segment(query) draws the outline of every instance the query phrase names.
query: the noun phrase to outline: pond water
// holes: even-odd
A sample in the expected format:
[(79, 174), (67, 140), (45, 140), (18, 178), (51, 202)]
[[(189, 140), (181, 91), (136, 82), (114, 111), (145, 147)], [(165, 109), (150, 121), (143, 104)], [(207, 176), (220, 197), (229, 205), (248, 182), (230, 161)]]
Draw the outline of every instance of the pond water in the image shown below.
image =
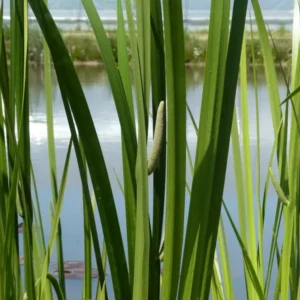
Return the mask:
[[(288, 10), (292, 9), (293, 5), (293, 1), (289, 0), (260, 0), (259, 3), (263, 10)], [(49, 6), (54, 9), (68, 9), (81, 8), (82, 6), (80, 0), (48, 0)], [(210, 10), (211, 0), (204, 0), (200, 1), (194, 0), (182, 0), (183, 8), (191, 10)], [(95, 5), (100, 9), (115, 9), (116, 5), (116, 0), (94, 0)], [(9, 5), (9, 0), (4, 0), (5, 7)]]
[[(122, 181), (122, 170), (120, 128), (116, 111), (111, 91), (105, 71), (102, 67), (79, 67), (77, 71), (83, 87), (95, 124), (105, 158), (112, 186), (123, 235), (126, 236), (125, 229), (124, 201), (114, 173), (115, 171)], [(51, 200), (51, 193), (48, 163), (47, 133), (42, 71), (33, 67), (30, 71), (30, 112), (31, 146), (33, 165), (36, 178), (45, 230), (46, 240), (49, 236), (50, 222), (49, 204)], [(83, 232), (83, 215), (80, 179), (75, 156), (73, 151), (71, 160), (64, 201), (61, 215), (64, 257), (65, 261), (74, 260), (82, 261), (84, 257)], [(258, 75), (259, 81), (258, 87), (260, 122), (261, 148), (261, 159), (262, 183), (264, 182), (274, 138), (268, 94), (263, 69)], [(60, 181), (70, 135), (58, 86), (54, 77), (53, 86), (54, 126), (58, 175)], [(235, 291), (238, 300), (243, 298), (245, 291), (241, 252), (226, 216), (224, 215)], [(200, 67), (187, 68), (187, 101), (198, 123), (200, 109), (204, 70)], [(230, 149), (224, 195), (225, 200), (233, 216), (234, 220), (238, 222), (234, 173), (231, 149)], [(256, 165), (256, 127), (254, 89), (253, 82), (249, 74), (249, 123), (253, 173), (255, 173)], [(264, 237), (266, 245), (270, 245), (274, 212), (276, 204), (276, 195), (273, 189), (270, 189)], [(81, 299), (82, 281), (67, 279), (67, 299)], [(196, 143), (196, 135), (191, 120), (187, 116), (187, 139), (194, 158)], [(280, 92), (283, 100), (286, 91), (283, 80), (280, 78)], [(237, 91), (237, 107), (238, 117), (240, 114), (239, 91)], [(187, 166), (187, 180), (191, 182), (190, 169)], [(56, 263), (55, 250), (50, 263)], [(110, 274), (108, 274), (108, 288), (111, 288)], [(265, 247), (265, 254), (267, 257), (269, 248)], [(150, 134), (149, 149), (151, 146), (152, 134)], [(94, 280), (94, 289), (98, 281)], [(100, 242), (102, 242), (102, 234), (100, 233)], [(97, 220), (99, 227), (101, 222)]]
[[(57, 26), (62, 29), (83, 29), (90, 29), (90, 23), (88, 20), (87, 15), (83, 6), (81, 0), (48, 0), (48, 6), (55, 21)], [(293, 14), (294, 2), (286, 0), (260, 0), (259, 4), (263, 14), (264, 20), (271, 30), (275, 30), (284, 28), (288, 30), (292, 30), (293, 20)], [(210, 12), (211, 4), (211, 0), (182, 0), (184, 26), (185, 30), (206, 30), (209, 25)], [(115, 30), (117, 26), (117, 0), (94, 0), (95, 7), (97, 8), (99, 15), (106, 29), (110, 29)], [(10, 9), (10, 0), (4, 0), (4, 24), (9, 26), (10, 14), (9, 7)], [(252, 16), (254, 15), (253, 9), (250, 0), (248, 4), (249, 11), (246, 17), (246, 28), (250, 31), (250, 11)], [(35, 27), (37, 24), (34, 14), (29, 6), (30, 27)], [(233, 7), (233, 1), (231, 1), (231, 10)], [(126, 23), (126, 15), (124, 11), (125, 21)], [(253, 25), (256, 28), (255, 19)], [(123, 7), (124, 9), (124, 0)]]

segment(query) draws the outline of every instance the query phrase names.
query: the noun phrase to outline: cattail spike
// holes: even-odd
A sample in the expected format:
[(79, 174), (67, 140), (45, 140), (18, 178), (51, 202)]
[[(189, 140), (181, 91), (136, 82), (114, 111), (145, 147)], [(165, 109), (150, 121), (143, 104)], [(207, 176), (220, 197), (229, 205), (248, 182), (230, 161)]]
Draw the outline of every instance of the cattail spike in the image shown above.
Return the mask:
[(279, 199), (284, 205), (289, 205), (289, 201), (286, 197), (280, 185), (277, 181), (276, 177), (271, 168), (269, 168), (269, 171), (272, 182)]
[(158, 163), (161, 151), (163, 142), (164, 126), (164, 101), (161, 101), (158, 108), (157, 113), (153, 143), (153, 144), (148, 162), (148, 175), (152, 174), (156, 168)]

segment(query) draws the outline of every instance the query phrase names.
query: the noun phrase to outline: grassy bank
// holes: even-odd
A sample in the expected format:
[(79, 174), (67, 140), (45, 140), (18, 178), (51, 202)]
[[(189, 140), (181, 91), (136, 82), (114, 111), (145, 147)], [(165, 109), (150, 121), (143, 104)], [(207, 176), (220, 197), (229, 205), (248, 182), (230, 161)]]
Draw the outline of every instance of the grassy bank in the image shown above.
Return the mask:
[[(103, 64), (103, 60), (93, 32), (91, 31), (77, 30), (67, 31), (61, 30), (61, 33), (72, 60), (76, 64), (90, 65)], [(208, 30), (194, 31), (193, 32), (185, 31), (184, 35), (185, 39), (185, 63), (191, 65), (204, 63), (206, 59), (207, 50)], [(269, 40), (272, 50), (274, 62), (289, 65), (291, 61), (291, 56), (292, 38), (291, 33), (283, 27), (270, 33), (273, 39)], [(37, 64), (42, 62), (43, 43), (41, 31), (33, 27), (29, 32), (29, 62)], [(263, 64), (263, 57), (261, 49), (261, 44), (256, 32), (253, 41), (255, 58), (256, 64)], [(115, 30), (107, 31), (112, 48), (115, 60), (118, 61), (117, 34)], [(250, 65), (253, 61), (253, 57), (251, 34), (247, 32), (246, 48), (247, 60)], [(10, 60), (10, 31), (7, 27), (4, 32), (7, 50), (8, 60)], [(129, 38), (127, 33), (127, 47), (129, 59), (132, 55), (129, 44)]]

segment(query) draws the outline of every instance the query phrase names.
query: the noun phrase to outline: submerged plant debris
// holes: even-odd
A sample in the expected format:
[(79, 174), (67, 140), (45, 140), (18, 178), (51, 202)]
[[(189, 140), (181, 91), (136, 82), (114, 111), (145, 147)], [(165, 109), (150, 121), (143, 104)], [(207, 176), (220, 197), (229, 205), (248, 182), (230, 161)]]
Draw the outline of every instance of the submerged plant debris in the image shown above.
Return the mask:
[[(84, 261), (65, 261), (64, 264), (64, 270), (65, 278), (72, 279), (80, 279), (84, 278), (84, 265), (85, 267)], [(58, 265), (56, 264), (55, 263), (52, 267), (54, 276), (58, 276)], [(98, 274), (96, 269), (92, 269), (92, 275), (91, 273), (92, 278), (98, 278)]]

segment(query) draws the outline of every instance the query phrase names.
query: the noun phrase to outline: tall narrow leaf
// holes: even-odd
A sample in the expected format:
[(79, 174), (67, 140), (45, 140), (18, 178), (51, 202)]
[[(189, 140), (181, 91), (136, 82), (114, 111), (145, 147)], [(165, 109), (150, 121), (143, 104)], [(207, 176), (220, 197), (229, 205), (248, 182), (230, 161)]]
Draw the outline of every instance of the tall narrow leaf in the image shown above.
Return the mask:
[(185, 79), (184, 48), (183, 17), (181, 0), (174, 1), (168, 0), (163, 0), (165, 32), (165, 52), (166, 72), (167, 94), (167, 144), (167, 157), (166, 212), (165, 246), (164, 251), (164, 269), (162, 281), (162, 299), (172, 299), (176, 298), (179, 279), (179, 274), (182, 250), (183, 232), (183, 224), (185, 201), (186, 145), (186, 92)]
[[(160, 294), (161, 263), (157, 258), (159, 251), (163, 228), (163, 221), (165, 198), (165, 184), (166, 162), (166, 126), (164, 126), (164, 131), (163, 136), (162, 147), (158, 164), (153, 176), (153, 211), (152, 234), (151, 247), (152, 251), (152, 255), (150, 258), (150, 279), (149, 298), (159, 298)], [(152, 105), (153, 131), (155, 130), (157, 110), (160, 102), (166, 99), (165, 65), (164, 40), (163, 30), (162, 9), (161, 1), (153, 0), (150, 2), (151, 8), (151, 71)], [(164, 116), (164, 123), (166, 124), (166, 116)], [(164, 110), (164, 115), (166, 115), (166, 110)]]
[[(131, 177), (128, 156), (126, 152), (126, 148), (123, 135), (122, 138), (122, 148), (123, 168), (124, 190), (126, 213), (127, 240), (130, 280), (132, 283), (134, 275), (134, 253), (136, 222), (136, 179)], [(126, 98), (130, 111), (133, 124), (135, 124), (135, 118), (133, 101), (131, 75), (127, 51), (127, 44), (124, 20), (121, 1), (118, 0), (117, 4), (118, 22), (117, 32), (118, 52), (118, 61), (119, 69), (124, 88), (125, 88)]]
[(227, 35), (229, 24), (229, 17), (230, 1), (212, 1), (210, 23), (208, 47), (204, 83), (198, 140), (191, 199), (184, 256), (182, 266), (182, 277), (179, 294), (181, 298), (194, 298), (207, 299), (209, 292), (214, 257), (225, 176), (230, 135), (239, 67), (239, 63), (247, 5), (247, 1), (234, 1), (229, 46), (227, 42)]
[[(36, 0), (30, 0), (29, 2), (33, 11), (42, 30), (50, 50), (54, 64), (63, 99), (68, 101), (80, 136), (87, 161), (95, 194), (105, 240), (106, 240), (107, 249), (113, 281), (116, 300), (121, 297), (130, 297), (129, 281), (124, 249), (120, 228), (113, 196), (103, 155), (89, 109), (82, 89), (75, 70), (61, 36), (47, 8), (44, 3)], [(127, 128), (123, 128), (123, 132), (127, 133), (132, 132), (130, 125), (130, 118), (126, 118), (120, 123)], [(134, 157), (134, 141), (131, 145), (131, 135), (128, 139), (127, 145)], [(116, 82), (120, 80), (117, 73)], [(123, 97), (120, 102), (124, 104)], [(85, 2), (90, 4), (90, 0)], [(129, 116), (129, 110), (123, 109), (128, 112)], [(91, 10), (93, 14), (93, 6)]]

